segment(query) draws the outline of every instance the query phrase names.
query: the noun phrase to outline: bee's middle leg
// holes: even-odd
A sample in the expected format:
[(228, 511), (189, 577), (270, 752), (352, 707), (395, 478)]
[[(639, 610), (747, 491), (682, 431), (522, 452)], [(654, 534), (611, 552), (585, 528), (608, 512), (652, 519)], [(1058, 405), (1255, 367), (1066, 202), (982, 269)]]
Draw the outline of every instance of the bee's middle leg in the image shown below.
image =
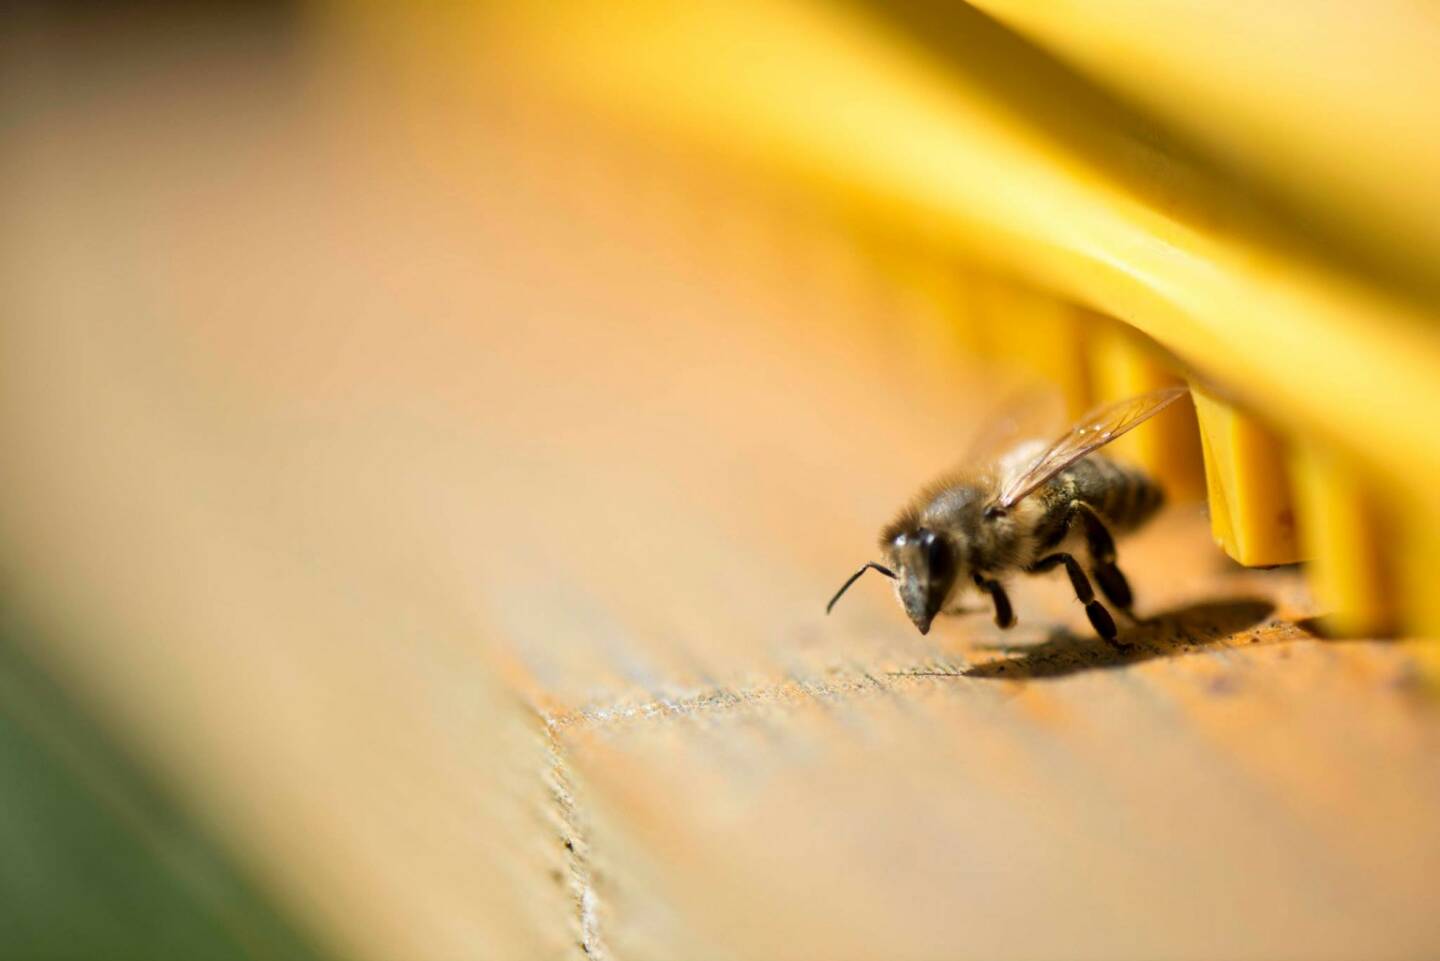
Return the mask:
[(1130, 610), (1133, 604), (1133, 594), (1126, 578), (1117, 565), (1114, 539), (1098, 514), (1087, 504), (1080, 502), (1075, 505), (1073, 516), (1078, 517), (1083, 525), (1087, 544), (1091, 557), (1095, 579), (1106, 599), (1133, 619)]
[(1063, 564), (1077, 597), (1085, 606), (1087, 616), (1097, 633), (1106, 641), (1115, 643), (1118, 633), (1114, 621), (1107, 609), (1096, 600), (1089, 580), (1073, 555), (1066, 553), (1057, 553), (1041, 559), (1026, 569), (1031, 574), (1045, 573)]

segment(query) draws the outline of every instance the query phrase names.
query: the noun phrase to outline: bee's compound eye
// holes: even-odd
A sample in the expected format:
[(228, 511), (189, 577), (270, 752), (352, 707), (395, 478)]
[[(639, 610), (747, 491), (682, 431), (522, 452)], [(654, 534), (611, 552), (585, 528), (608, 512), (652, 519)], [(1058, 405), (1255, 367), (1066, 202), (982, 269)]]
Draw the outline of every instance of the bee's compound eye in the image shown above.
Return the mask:
[(948, 543), (931, 531), (926, 531), (922, 537), (921, 543), (925, 553), (927, 567), (932, 577), (939, 577), (949, 573), (953, 566), (953, 557)]

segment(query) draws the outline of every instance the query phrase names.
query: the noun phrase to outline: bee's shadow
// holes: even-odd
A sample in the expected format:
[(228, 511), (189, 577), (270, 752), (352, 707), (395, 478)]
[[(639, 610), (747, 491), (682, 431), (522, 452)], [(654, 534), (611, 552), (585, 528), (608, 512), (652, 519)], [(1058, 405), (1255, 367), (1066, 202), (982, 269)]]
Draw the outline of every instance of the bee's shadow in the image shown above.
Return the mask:
[(1093, 635), (1081, 636), (1064, 629), (1053, 630), (1044, 642), (1030, 646), (995, 646), (1011, 656), (977, 665), (963, 672), (966, 677), (1010, 680), (1054, 678), (1089, 670), (1117, 667), (1197, 650), (1255, 626), (1273, 613), (1274, 605), (1258, 598), (1242, 598), (1189, 605), (1159, 614), (1123, 628), (1115, 646)]

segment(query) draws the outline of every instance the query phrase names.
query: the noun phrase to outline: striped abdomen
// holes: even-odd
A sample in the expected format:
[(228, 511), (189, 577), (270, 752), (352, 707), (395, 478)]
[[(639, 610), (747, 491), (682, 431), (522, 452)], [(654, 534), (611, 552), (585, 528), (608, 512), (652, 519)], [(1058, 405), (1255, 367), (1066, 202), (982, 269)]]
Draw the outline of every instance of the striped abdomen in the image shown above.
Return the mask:
[(1119, 464), (1100, 454), (1091, 454), (1057, 474), (1036, 493), (1045, 506), (1044, 516), (1037, 526), (1036, 535), (1042, 544), (1058, 544), (1066, 535), (1071, 504), (1078, 499), (1092, 507), (1115, 533), (1133, 530), (1150, 518), (1163, 503), (1163, 492), (1148, 475), (1135, 468)]

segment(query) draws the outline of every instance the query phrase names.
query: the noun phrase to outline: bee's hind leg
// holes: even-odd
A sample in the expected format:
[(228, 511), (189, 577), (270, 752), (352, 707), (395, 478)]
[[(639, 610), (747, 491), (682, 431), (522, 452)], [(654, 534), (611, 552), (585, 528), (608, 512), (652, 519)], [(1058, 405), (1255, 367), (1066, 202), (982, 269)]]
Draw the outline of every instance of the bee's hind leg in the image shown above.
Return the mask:
[(1118, 608), (1131, 620), (1135, 620), (1132, 610), (1133, 594), (1126, 578), (1116, 563), (1116, 550), (1114, 540), (1104, 522), (1088, 504), (1077, 502), (1074, 509), (1084, 526), (1085, 535), (1093, 567), (1093, 573), (1102, 593), (1111, 604)]
[(1133, 622), (1137, 620), (1132, 610), (1133, 600), (1131, 590), (1123, 573), (1114, 563), (1104, 564), (1096, 563), (1092, 572), (1105, 598)]
[(973, 578), (977, 586), (989, 593), (994, 605), (995, 613), (995, 622), (1001, 629), (1008, 629), (1014, 625), (1015, 619), (1010, 601), (1004, 587), (999, 582), (986, 578), (980, 574), (976, 573)]
[(1097, 633), (1106, 641), (1119, 646), (1117, 640), (1118, 632), (1113, 619), (1108, 610), (1096, 600), (1089, 580), (1073, 555), (1066, 553), (1055, 553), (1038, 561), (1026, 569), (1028, 573), (1036, 574), (1045, 573), (1063, 564), (1077, 597), (1085, 606), (1087, 616)]

